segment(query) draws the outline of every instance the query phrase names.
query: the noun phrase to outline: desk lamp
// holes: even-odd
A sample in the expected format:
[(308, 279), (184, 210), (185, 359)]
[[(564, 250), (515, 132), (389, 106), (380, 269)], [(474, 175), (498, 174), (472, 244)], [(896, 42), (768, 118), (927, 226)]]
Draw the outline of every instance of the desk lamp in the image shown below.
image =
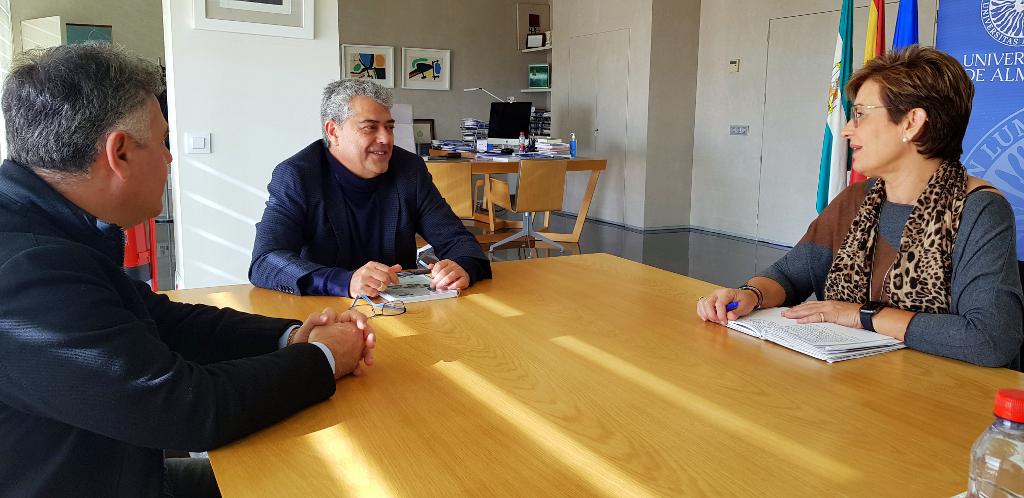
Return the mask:
[(507, 100), (504, 100), (493, 93), (484, 88), (480, 87), (475, 87), (473, 88), (465, 88), (464, 90), (465, 92), (474, 91), (478, 91), (476, 90), (482, 91), (486, 93), (495, 99), (499, 102), (515, 102), (515, 98), (510, 96)]

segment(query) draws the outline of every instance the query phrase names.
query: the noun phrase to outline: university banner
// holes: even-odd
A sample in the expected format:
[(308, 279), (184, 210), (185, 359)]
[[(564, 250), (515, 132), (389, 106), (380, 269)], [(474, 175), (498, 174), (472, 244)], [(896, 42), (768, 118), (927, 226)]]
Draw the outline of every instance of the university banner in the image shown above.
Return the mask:
[(962, 160), (969, 173), (991, 182), (1003, 192), (1013, 206), (1017, 229), (1017, 260), (1024, 260), (1024, 0), (941, 0), (938, 13), (937, 48), (950, 54), (964, 66), (974, 83), (976, 91), (970, 123), (964, 140)]

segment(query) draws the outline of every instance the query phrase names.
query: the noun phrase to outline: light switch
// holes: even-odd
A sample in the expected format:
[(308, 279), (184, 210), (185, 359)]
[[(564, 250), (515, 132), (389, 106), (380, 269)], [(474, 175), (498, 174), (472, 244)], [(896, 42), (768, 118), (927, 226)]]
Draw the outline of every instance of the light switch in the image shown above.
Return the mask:
[(730, 125), (730, 135), (740, 135), (745, 136), (749, 134), (749, 125)]
[(209, 132), (189, 132), (185, 134), (185, 153), (192, 154), (211, 154), (211, 141)]

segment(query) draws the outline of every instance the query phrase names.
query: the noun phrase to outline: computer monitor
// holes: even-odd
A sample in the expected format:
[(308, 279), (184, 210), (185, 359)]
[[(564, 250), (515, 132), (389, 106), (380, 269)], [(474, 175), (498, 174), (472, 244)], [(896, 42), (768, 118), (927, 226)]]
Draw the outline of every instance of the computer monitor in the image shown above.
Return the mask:
[(488, 127), (488, 142), (493, 143), (512, 143), (518, 139), (520, 132), (524, 132), (526, 136), (530, 136), (530, 118), (532, 107), (532, 102), (492, 102)]

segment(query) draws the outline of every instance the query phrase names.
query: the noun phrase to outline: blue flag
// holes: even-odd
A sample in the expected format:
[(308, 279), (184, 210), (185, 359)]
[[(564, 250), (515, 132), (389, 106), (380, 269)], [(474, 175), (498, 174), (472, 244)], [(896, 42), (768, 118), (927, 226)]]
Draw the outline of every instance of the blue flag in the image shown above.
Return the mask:
[(908, 46), (918, 44), (918, 15), (917, 0), (901, 0), (899, 6), (898, 14), (893, 39), (892, 48), (895, 52)]

